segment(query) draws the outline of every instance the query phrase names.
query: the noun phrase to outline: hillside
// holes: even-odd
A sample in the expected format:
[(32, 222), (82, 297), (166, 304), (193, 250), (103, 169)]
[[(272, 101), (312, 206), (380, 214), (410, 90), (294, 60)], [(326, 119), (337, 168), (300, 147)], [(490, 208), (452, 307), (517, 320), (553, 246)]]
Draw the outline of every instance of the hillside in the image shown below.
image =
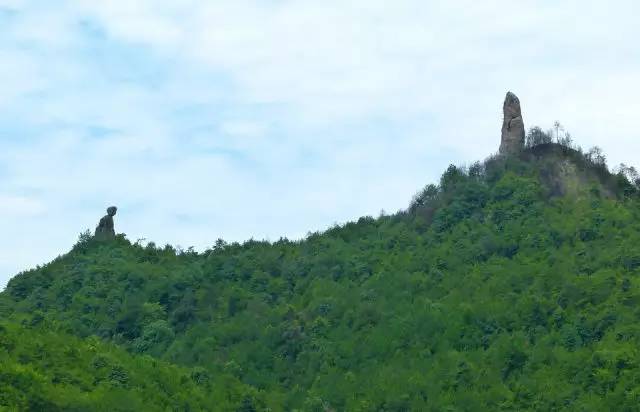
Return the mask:
[[(437, 185), (430, 185), (418, 194), (406, 211), (391, 216), (365, 217), (298, 241), (227, 243), (221, 240), (204, 253), (130, 243), (123, 234), (108, 243), (83, 235), (70, 252), (43, 267), (17, 275), (0, 296), (0, 313), (5, 320), (0, 331), (0, 394), (0, 408), (26, 404), (21, 387), (34, 388), (48, 404), (66, 410), (94, 410), (101, 396), (117, 396), (101, 383), (105, 373), (89, 369), (96, 352), (107, 351), (133, 376), (124, 391), (139, 400), (123, 403), (120, 410), (139, 410), (134, 402), (143, 401), (149, 410), (441, 411), (446, 410), (636, 410), (640, 397), (639, 318), (640, 288), (640, 201), (637, 187), (622, 174), (611, 174), (600, 159), (557, 144), (541, 143), (516, 155), (497, 157), (465, 168), (450, 166)], [(72, 378), (59, 379), (51, 365), (67, 365)], [(204, 389), (197, 384), (199, 374), (214, 382)]]
[(188, 368), (173, 366), (146, 356), (132, 356), (121, 349), (105, 343), (94, 337), (84, 340), (40, 326), (37, 317), (20, 325), (0, 322), (0, 410), (22, 410), (54, 412), (59, 411), (204, 410), (228, 409), (242, 405), (251, 392), (249, 388), (237, 393), (234, 389), (242, 389), (244, 385), (236, 383), (235, 387), (227, 387), (223, 397), (211, 393), (211, 388), (225, 383), (202, 368)]

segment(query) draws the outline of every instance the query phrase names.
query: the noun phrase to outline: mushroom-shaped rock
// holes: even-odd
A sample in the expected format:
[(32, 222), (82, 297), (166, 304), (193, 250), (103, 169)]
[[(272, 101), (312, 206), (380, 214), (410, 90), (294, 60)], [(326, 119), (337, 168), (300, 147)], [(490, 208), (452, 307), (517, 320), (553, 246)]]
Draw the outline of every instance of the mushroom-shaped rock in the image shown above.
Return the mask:
[(499, 152), (504, 155), (519, 153), (524, 149), (525, 141), (525, 130), (521, 110), (520, 102), (517, 96), (509, 91), (506, 95), (503, 107), (504, 118), (503, 121), (501, 143)]
[(111, 240), (115, 239), (115, 234), (113, 217), (117, 211), (117, 207), (113, 206), (107, 208), (107, 215), (101, 218), (95, 232), (95, 238), (102, 241)]

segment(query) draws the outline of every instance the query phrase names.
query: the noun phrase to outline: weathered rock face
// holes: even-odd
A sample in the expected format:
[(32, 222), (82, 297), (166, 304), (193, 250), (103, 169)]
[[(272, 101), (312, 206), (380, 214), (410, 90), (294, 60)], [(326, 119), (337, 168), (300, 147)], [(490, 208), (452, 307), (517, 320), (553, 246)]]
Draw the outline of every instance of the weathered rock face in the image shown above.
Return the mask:
[(115, 216), (117, 209), (115, 206), (112, 206), (107, 209), (107, 215), (101, 218), (95, 232), (95, 238), (102, 241), (111, 240), (115, 239), (115, 234), (113, 216)]
[(517, 96), (511, 92), (508, 92), (505, 99), (503, 108), (504, 116), (501, 143), (499, 151), (503, 155), (519, 153), (524, 149), (525, 141), (525, 130), (521, 110), (520, 102)]

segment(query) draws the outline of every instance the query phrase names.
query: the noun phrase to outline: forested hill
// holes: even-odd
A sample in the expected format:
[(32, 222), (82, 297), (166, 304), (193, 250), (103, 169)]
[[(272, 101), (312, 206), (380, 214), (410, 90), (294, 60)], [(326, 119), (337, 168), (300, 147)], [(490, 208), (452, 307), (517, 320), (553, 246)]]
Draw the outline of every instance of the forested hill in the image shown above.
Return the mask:
[[(112, 242), (101, 242), (84, 235), (68, 254), (42, 267), (16, 276), (0, 296), (0, 407), (40, 410), (98, 410), (100, 396), (129, 396), (109, 410), (140, 410), (137, 402), (145, 402), (146, 410), (335, 411), (637, 410), (640, 399), (640, 202), (633, 169), (610, 174), (599, 152), (582, 153), (561, 145), (543, 143), (514, 156), (497, 157), (465, 168), (450, 166), (437, 185), (430, 185), (418, 194), (406, 211), (391, 216), (365, 217), (298, 241), (227, 243), (220, 241), (204, 253), (131, 243), (121, 234)], [(35, 407), (20, 392), (32, 387), (44, 388)]]

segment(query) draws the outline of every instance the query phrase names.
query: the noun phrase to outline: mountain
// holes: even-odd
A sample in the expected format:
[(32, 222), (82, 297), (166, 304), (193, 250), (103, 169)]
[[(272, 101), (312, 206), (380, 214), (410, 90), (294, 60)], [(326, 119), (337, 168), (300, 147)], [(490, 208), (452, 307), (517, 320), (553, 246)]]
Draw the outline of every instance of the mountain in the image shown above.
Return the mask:
[(146, 410), (337, 411), (636, 410), (640, 397), (640, 276), (640, 195), (631, 169), (610, 173), (600, 152), (581, 153), (569, 145), (538, 142), (533, 128), (528, 148), (466, 167), (449, 166), (437, 185), (427, 185), (404, 211), (391, 216), (367, 217), (294, 241), (227, 243), (221, 240), (203, 253), (129, 242), (123, 234), (104, 242), (84, 233), (71, 251), (48, 264), (15, 276), (0, 297), (0, 408), (27, 410), (120, 410)]
[[(59, 411), (192, 410), (208, 410), (231, 409), (235, 403), (242, 405), (244, 393), (250, 393), (250, 389), (235, 392), (244, 386), (238, 382), (232, 387), (225, 387), (226, 382), (219, 380), (202, 368), (177, 367), (148, 356), (132, 356), (122, 349), (94, 337), (82, 339), (39, 326), (40, 318), (36, 317), (27, 322), (16, 324), (0, 321), (0, 410)], [(226, 388), (213, 394), (211, 387)]]

